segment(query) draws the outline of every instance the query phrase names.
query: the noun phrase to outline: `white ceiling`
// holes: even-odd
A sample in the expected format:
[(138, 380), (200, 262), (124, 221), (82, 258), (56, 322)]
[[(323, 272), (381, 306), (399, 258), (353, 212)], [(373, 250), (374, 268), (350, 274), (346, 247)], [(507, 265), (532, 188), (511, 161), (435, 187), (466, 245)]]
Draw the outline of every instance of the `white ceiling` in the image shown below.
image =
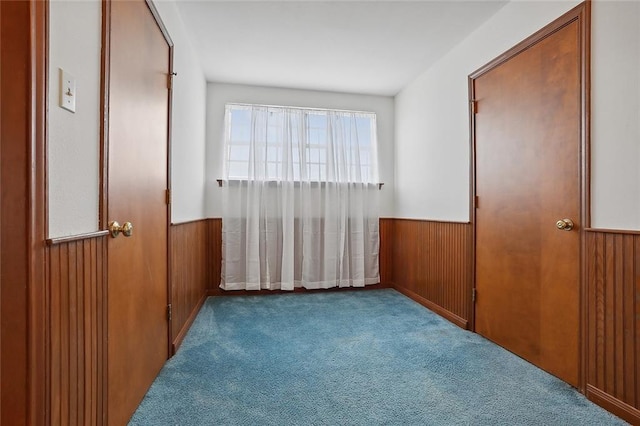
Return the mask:
[(502, 7), (507, 1), (263, 1), (205, 1), (179, 0), (178, 7), (198, 53), (207, 81), (393, 96)]

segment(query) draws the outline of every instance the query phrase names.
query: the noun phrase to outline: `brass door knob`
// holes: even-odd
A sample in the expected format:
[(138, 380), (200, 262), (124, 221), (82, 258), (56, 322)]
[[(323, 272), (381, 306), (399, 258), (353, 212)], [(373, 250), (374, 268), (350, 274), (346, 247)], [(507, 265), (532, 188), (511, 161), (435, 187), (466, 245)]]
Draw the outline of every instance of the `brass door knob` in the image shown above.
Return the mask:
[(572, 230), (574, 226), (573, 220), (569, 219), (565, 218), (565, 219), (558, 220), (556, 223), (556, 227), (561, 230), (568, 231)]
[(111, 237), (115, 238), (121, 233), (126, 237), (132, 236), (133, 230), (133, 226), (131, 222), (126, 222), (121, 226), (117, 221), (113, 221), (109, 223), (108, 227)]

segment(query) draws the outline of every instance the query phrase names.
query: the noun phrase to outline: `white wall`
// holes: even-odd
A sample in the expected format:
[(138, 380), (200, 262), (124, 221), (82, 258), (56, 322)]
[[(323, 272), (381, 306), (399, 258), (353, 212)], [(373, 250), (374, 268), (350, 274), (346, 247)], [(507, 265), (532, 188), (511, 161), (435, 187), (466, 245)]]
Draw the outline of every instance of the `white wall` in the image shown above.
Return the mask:
[(223, 177), (223, 147), (224, 113), (225, 104), (231, 102), (291, 106), (368, 111), (377, 113), (379, 171), (380, 181), (384, 183), (380, 196), (380, 216), (389, 217), (394, 215), (393, 205), (394, 193), (394, 100), (390, 97), (361, 95), (301, 90), (214, 83), (209, 83), (207, 94), (207, 160), (209, 166), (207, 170), (207, 217), (222, 217), (221, 190), (215, 180)]
[[(99, 201), (100, 91), (101, 32), (101, 3), (97, 1), (74, 2), (52, 1), (50, 7), (49, 92), (49, 135), (48, 158), (49, 210), (49, 237), (55, 237), (73, 235), (97, 230)], [(59, 68), (63, 68), (77, 79), (76, 88), (76, 112), (72, 113), (59, 107)]]
[(640, 2), (608, 2), (595, 1), (592, 7), (592, 203), (592, 227), (623, 229), (640, 229)]
[(396, 97), (396, 157), (395, 161), (396, 177), (395, 212), (397, 217), (467, 222), (469, 218), (469, 156), (468, 75), (558, 17), (578, 3), (574, 1), (556, 2), (512, 2), (505, 6), (434, 65), (406, 87)]
[(206, 83), (198, 57), (190, 41), (184, 24), (175, 3), (167, 1), (156, 1), (155, 5), (174, 43), (174, 71), (178, 74), (174, 77), (173, 95), (171, 147), (172, 189), (172, 222), (176, 223), (205, 218), (205, 136), (206, 102)]
[[(262, 103), (365, 110), (378, 112), (380, 175), (385, 184), (381, 193), (381, 215), (459, 221), (468, 221), (469, 153), (467, 75), (573, 7), (577, 1), (510, 3), (398, 94), (395, 101), (395, 127), (393, 101), (389, 98), (220, 84), (206, 85), (197, 56), (186, 35), (185, 28), (174, 3), (161, 1), (156, 5), (174, 41), (175, 68), (172, 147), (173, 222), (221, 216), (219, 191), (215, 179), (221, 177), (221, 134), (224, 103), (229, 102)], [(99, 169), (100, 6), (98, 1), (72, 2), (54, 1), (50, 3), (49, 176), (49, 236), (56, 237), (94, 231), (98, 227)], [(592, 226), (606, 228), (640, 229), (640, 2), (595, 1), (593, 5), (592, 62)], [(77, 78), (77, 109), (75, 115), (58, 107), (58, 70), (61, 66)]]
[[(396, 216), (458, 221), (469, 221), (469, 152), (467, 75), (577, 5), (575, 1), (555, 2), (512, 2), (502, 9), (432, 67), (396, 95)], [(592, 227), (617, 229), (640, 229), (640, 2), (595, 1), (592, 8)]]
[[(101, 36), (101, 2), (92, 0), (82, 1), (51, 1), (50, 6), (50, 59), (48, 173), (49, 195), (49, 237), (73, 235), (97, 230), (99, 213), (100, 82)], [(198, 58), (189, 40), (175, 3), (162, 1), (155, 4), (174, 43), (174, 69), (178, 74), (174, 79), (172, 122), (172, 188), (173, 192), (172, 217), (173, 222), (205, 218), (205, 130), (206, 84)], [(58, 68), (63, 68), (77, 78), (76, 114), (71, 113), (58, 107)]]

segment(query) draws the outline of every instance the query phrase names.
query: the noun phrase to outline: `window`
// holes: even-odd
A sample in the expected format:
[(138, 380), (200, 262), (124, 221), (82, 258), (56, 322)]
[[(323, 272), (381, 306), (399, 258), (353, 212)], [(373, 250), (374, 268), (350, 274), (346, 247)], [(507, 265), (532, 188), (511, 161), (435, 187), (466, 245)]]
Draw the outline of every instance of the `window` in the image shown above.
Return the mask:
[(377, 183), (376, 130), (376, 113), (251, 105), (227, 104), (226, 109), (225, 155), (226, 177), (232, 180), (283, 180), (325, 182), (354, 182)]

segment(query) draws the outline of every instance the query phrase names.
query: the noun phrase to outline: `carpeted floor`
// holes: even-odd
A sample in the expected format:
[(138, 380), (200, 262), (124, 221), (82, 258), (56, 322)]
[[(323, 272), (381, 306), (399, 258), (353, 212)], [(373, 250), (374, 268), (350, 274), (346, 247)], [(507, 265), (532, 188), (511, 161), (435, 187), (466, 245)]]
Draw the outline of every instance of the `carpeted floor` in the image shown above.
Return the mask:
[(568, 385), (477, 335), (458, 328), (394, 290), (365, 291), (255, 296), (214, 297), (207, 300), (178, 353), (166, 364), (131, 420), (130, 425), (619, 425), (625, 423), (590, 402)]

